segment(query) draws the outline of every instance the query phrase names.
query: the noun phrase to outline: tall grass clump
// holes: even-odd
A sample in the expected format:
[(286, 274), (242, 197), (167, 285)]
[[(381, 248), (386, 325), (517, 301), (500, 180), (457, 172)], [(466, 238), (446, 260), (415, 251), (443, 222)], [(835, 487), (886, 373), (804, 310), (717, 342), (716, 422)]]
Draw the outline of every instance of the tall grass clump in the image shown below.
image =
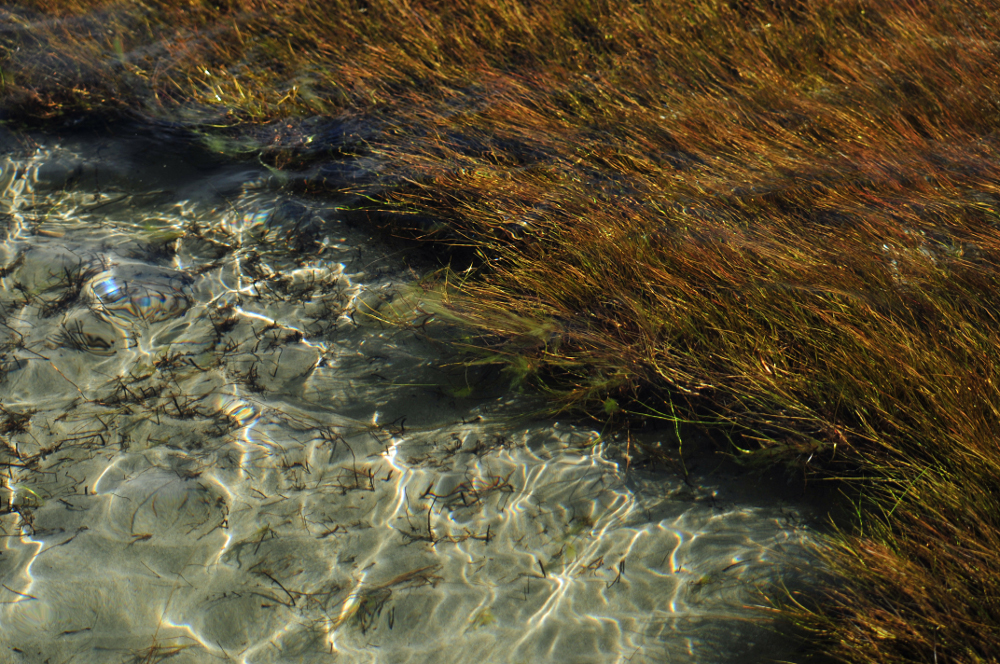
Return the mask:
[(440, 311), (474, 330), (467, 346), (476, 361), (502, 363), (552, 396), (554, 408), (637, 422), (650, 417), (706, 422), (732, 438), (734, 454), (758, 463), (782, 463), (849, 482), (857, 512), (820, 553), (839, 581), (810, 595), (786, 597), (780, 609), (813, 635), (815, 648), (843, 662), (984, 662), (1000, 660), (1000, 390), (1000, 188), (1000, 40), (1000, 8), (982, 0), (864, 2), (555, 0), (347, 1), (114, 2), (38, 0), (8, 4), (0, 36), (5, 116), (21, 121), (84, 111), (125, 113), (223, 135), (252, 136), (267, 157), (289, 169), (304, 167), (306, 159), (346, 159), (344, 152), (316, 150), (311, 117), (350, 118), (378, 127), (377, 135), (358, 145), (390, 184), (366, 213), (371, 223), (475, 257), (436, 287)]

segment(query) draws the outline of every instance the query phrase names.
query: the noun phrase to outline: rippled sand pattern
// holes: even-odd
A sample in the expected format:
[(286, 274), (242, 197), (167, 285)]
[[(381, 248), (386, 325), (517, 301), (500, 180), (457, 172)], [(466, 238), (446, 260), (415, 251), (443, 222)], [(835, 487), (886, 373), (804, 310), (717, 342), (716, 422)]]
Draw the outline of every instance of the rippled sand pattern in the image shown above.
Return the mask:
[(727, 498), (725, 487), (621, 468), (594, 431), (516, 417), (524, 408), (483, 375), (449, 367), (441, 344), (380, 325), (372, 310), (413, 276), (396, 257), (381, 253), (359, 230), (346, 228), (333, 205), (281, 197), (260, 168), (244, 165), (200, 167), (189, 158), (133, 141), (13, 151), (0, 164), (0, 211), (8, 225), (0, 251), (0, 452), (4, 466), (0, 560), (0, 661), (31, 662), (514, 662), (752, 662), (784, 653), (764, 614), (747, 606), (785, 572), (779, 561), (798, 555), (808, 535), (795, 509)]

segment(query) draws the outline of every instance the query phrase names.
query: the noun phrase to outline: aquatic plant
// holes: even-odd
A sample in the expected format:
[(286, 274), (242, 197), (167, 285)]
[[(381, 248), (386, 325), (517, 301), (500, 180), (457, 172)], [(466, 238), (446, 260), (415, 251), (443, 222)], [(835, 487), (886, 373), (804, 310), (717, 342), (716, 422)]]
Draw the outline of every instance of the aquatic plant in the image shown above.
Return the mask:
[[(216, 146), (237, 145), (288, 171), (361, 153), (380, 167), (382, 184), (364, 193), (352, 214), (391, 233), (451, 247), (455, 270), (435, 284), (430, 311), (468, 326), (471, 361), (506, 364), (512, 378), (547, 390), (555, 407), (634, 427), (649, 419), (700, 424), (731, 439), (733, 453), (753, 463), (785, 463), (808, 477), (843, 480), (858, 510), (821, 553), (838, 580), (813, 597), (790, 596), (782, 609), (817, 638), (813, 646), (844, 662), (992, 661), (1000, 657), (1000, 506), (994, 489), (1000, 468), (997, 298), (1000, 258), (996, 120), (1000, 105), (997, 57), (1000, 16), (993, 3), (971, 0), (865, 2), (556, 0), (542, 4), (514, 0), (277, 2), (270, 0), (186, 3), (32, 0), (7, 5), (1, 37), (3, 108), (8, 119), (61, 118), (80, 111), (125, 113), (203, 131)], [(291, 186), (359, 194), (342, 180), (301, 176)]]

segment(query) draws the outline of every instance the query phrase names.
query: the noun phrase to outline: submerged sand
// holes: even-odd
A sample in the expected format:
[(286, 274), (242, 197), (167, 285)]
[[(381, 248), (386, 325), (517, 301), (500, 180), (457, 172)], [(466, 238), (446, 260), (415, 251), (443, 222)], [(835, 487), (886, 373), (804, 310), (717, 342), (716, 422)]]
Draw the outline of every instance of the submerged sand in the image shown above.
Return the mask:
[(688, 483), (672, 473), (628, 469), (596, 430), (527, 417), (528, 399), (511, 391), (501, 375), (457, 366), (442, 340), (455, 332), (432, 322), (422, 335), (381, 324), (373, 311), (418, 276), (401, 259), (345, 223), (337, 202), (289, 197), (269, 171), (252, 163), (211, 162), (196, 146), (172, 145), (151, 137), (79, 137), (10, 144), (0, 163), (0, 212), (8, 223), (0, 248), (0, 452), (4, 466), (0, 593), (0, 660), (18, 662), (395, 662), (751, 662), (786, 655), (789, 647), (758, 608), (761, 592), (791, 578), (790, 562), (804, 557), (811, 536), (804, 508), (784, 503), (703, 464)]

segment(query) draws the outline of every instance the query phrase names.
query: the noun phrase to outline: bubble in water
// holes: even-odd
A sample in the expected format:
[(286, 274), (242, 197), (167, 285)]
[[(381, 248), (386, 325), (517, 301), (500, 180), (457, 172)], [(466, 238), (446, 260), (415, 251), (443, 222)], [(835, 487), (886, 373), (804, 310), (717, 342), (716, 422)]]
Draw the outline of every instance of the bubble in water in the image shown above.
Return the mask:
[(237, 399), (231, 402), (223, 409), (225, 413), (237, 423), (241, 427), (246, 427), (253, 424), (256, 420), (259, 414), (254, 407), (247, 403)]
[(158, 322), (175, 317), (183, 313), (189, 306), (188, 298), (178, 289), (168, 285), (150, 285), (136, 281), (127, 281), (108, 274), (94, 282), (93, 289), (95, 297), (106, 310), (114, 315), (132, 317), (148, 322)]

